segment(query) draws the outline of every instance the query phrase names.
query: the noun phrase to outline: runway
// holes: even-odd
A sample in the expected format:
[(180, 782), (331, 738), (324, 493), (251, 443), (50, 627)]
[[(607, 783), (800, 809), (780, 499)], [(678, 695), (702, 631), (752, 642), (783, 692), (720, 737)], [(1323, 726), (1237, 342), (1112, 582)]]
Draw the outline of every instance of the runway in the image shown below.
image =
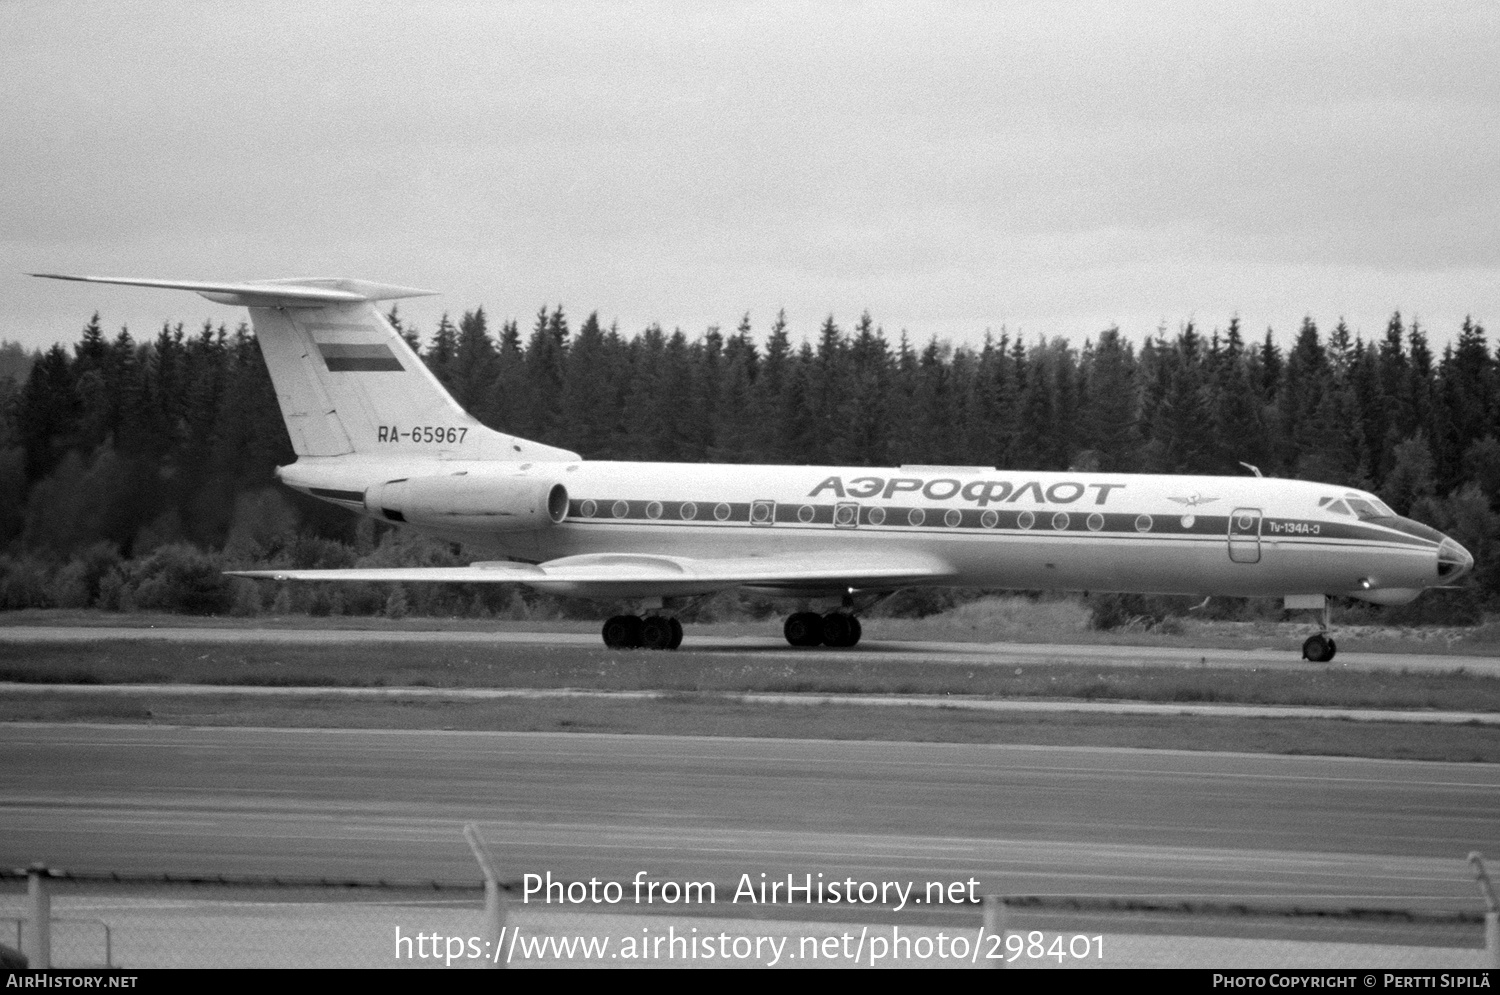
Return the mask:
[[(1234, 649), (1116, 645), (865, 640), (854, 650), (793, 648), (776, 636), (718, 636), (698, 634), (690, 627), (681, 652), (719, 653), (788, 659), (814, 654), (821, 660), (880, 660), (954, 665), (1035, 666), (1071, 663), (1113, 667), (1192, 666), (1303, 671), (1329, 668), (1360, 671), (1465, 672), (1500, 677), (1500, 656), (1360, 652), (1347, 638), (1334, 663), (1313, 664), (1300, 659), (1295, 651), (1281, 648)], [(338, 629), (85, 626), (0, 625), (0, 643), (24, 644), (97, 642), (110, 640), (216, 644), (267, 643), (302, 645), (434, 644), (571, 646), (604, 649), (596, 633), (550, 632), (401, 631)]]
[(1465, 858), (1472, 849), (1500, 856), (1500, 767), (1489, 765), (1107, 749), (560, 734), (231, 729), (9, 724), (0, 727), (0, 863), (15, 868), (38, 860), (77, 872), (276, 875), (362, 879), (470, 881), (477, 874), (459, 827), (478, 821), (509, 878), (550, 871), (561, 878), (696, 880), (731, 886), (743, 873), (925, 882), (977, 880), (980, 891), (1482, 910)]

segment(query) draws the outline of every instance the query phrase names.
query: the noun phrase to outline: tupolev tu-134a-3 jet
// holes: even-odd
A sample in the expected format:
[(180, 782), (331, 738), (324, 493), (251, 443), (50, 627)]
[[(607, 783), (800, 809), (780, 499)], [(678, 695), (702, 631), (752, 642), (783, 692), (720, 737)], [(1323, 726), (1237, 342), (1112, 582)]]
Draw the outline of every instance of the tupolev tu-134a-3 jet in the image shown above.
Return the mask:
[(297, 459), (276, 472), (284, 485), (358, 513), (504, 556), (462, 567), (236, 571), (235, 575), (301, 581), (512, 583), (585, 598), (640, 602), (645, 615), (616, 615), (603, 624), (603, 641), (612, 648), (676, 649), (683, 636), (675, 611), (722, 590), (742, 588), (822, 605), (827, 612), (799, 611), (786, 618), (783, 632), (791, 645), (849, 647), (860, 641), (860, 613), (899, 588), (933, 586), (1284, 598), (1286, 608), (1321, 610), (1322, 629), (1302, 647), (1309, 661), (1333, 659), (1327, 597), (1344, 596), (1381, 604), (1407, 603), (1429, 588), (1452, 585), (1472, 568), (1473, 557), (1451, 537), (1397, 514), (1370, 493), (1327, 484), (1271, 478), (1039, 472), (956, 466), (846, 467), (682, 464), (598, 461), (491, 429), (462, 410), (374, 304), (432, 292), (337, 278), (221, 283), (34, 274), (50, 278), (195, 291), (212, 301), (248, 307)]

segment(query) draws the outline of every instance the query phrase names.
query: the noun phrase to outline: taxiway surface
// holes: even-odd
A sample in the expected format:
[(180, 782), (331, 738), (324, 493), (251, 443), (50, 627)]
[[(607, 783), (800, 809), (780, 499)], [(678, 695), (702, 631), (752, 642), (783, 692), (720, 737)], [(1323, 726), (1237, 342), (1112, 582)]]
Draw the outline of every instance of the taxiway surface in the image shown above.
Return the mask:
[(0, 728), (0, 862), (15, 868), (38, 860), (73, 871), (469, 881), (477, 875), (460, 826), (479, 822), (509, 879), (550, 871), (561, 878), (707, 880), (731, 887), (741, 874), (927, 882), (978, 879), (980, 891), (1480, 910), (1465, 857), (1472, 849), (1500, 853), (1500, 765), (1049, 747), (592, 735), (12, 724)]
[[(864, 640), (856, 649), (795, 648), (772, 636), (704, 636), (690, 631), (681, 651), (785, 658), (814, 654), (820, 659), (910, 662), (934, 664), (1020, 666), (1063, 664), (1127, 667), (1166, 666), (1301, 670), (1331, 667), (1346, 670), (1436, 672), (1466, 671), (1473, 674), (1500, 676), (1500, 657), (1441, 654), (1375, 653), (1343, 648), (1332, 664), (1312, 664), (1300, 659), (1294, 650), (1267, 647), (1243, 649), (1003, 642), (999, 643)], [(597, 634), (541, 632), (405, 631), (330, 629), (84, 626), (0, 625), (0, 642), (21, 645), (112, 641), (223, 644), (259, 643), (341, 646), (384, 644), (548, 645), (593, 648), (606, 652)]]

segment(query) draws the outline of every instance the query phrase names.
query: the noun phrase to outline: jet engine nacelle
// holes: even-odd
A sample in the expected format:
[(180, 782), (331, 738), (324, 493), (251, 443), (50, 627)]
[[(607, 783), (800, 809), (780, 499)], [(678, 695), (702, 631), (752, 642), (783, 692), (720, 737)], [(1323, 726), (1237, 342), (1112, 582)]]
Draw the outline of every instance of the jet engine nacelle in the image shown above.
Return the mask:
[(569, 502), (567, 490), (561, 483), (532, 477), (453, 474), (394, 480), (372, 486), (366, 493), (366, 506), (375, 514), (389, 521), (404, 522), (439, 530), (493, 533), (530, 531), (546, 528), (565, 519)]

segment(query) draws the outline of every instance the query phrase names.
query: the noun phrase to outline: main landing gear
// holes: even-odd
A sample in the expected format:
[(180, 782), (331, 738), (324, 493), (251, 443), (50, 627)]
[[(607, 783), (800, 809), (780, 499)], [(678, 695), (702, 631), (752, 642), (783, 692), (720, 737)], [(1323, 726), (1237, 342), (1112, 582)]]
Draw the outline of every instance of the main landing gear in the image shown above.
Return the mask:
[(852, 647), (858, 643), (862, 634), (862, 627), (857, 616), (844, 612), (831, 612), (821, 616), (814, 612), (797, 612), (788, 617), (784, 625), (784, 633), (789, 645), (801, 647), (813, 647), (821, 645), (837, 648)]
[[(676, 650), (683, 642), (683, 627), (676, 617), (665, 614), (649, 614), (643, 617), (636, 615), (615, 615), (603, 624), (602, 635), (605, 645), (612, 649)], [(853, 613), (853, 606), (845, 606), (851, 610), (835, 611), (824, 614), (808, 611), (794, 613), (786, 619), (783, 632), (791, 646), (846, 648), (855, 646), (860, 640), (863, 631), (860, 621)]]
[(629, 649), (640, 648), (656, 650), (676, 650), (683, 640), (683, 627), (675, 617), (663, 615), (649, 615), (643, 618), (635, 615), (618, 615), (606, 620), (602, 630), (603, 639), (607, 647), (614, 649)]
[(1307, 639), (1303, 644), (1302, 655), (1305, 660), (1321, 663), (1331, 661), (1335, 656), (1337, 649), (1336, 643), (1330, 634), (1331, 626), (1331, 609), (1325, 601), (1322, 611), (1321, 631)]

